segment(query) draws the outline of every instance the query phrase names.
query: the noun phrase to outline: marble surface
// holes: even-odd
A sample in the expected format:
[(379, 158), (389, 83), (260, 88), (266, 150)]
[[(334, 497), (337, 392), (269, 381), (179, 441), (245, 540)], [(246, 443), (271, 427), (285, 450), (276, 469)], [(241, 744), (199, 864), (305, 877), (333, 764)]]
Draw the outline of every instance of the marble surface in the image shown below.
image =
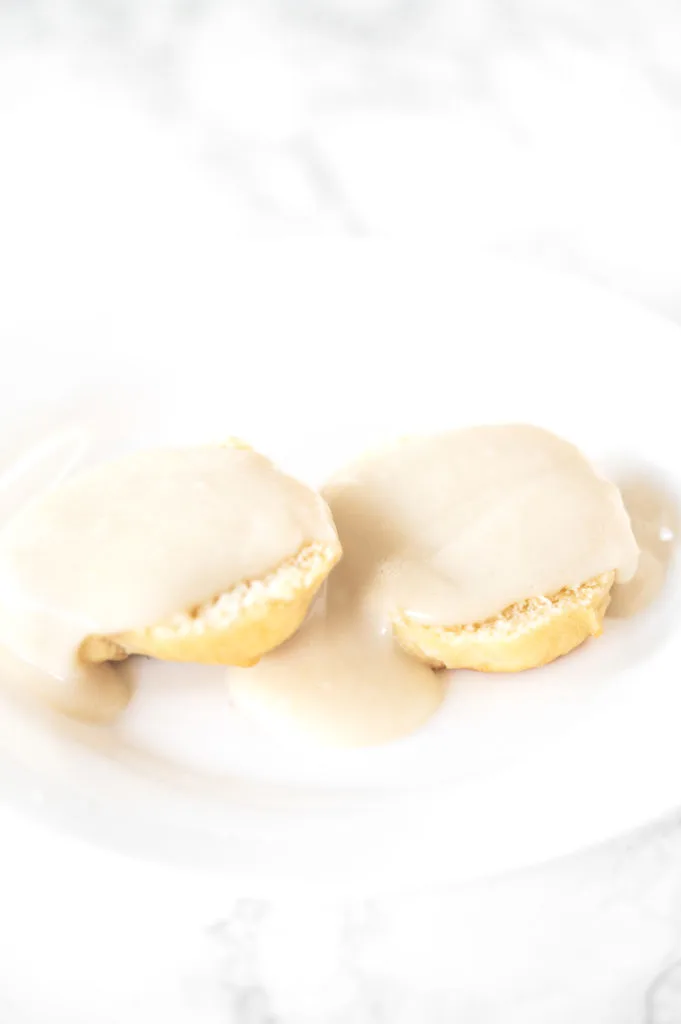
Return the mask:
[[(121, 263), (141, 275), (172, 249), (201, 264), (214, 238), (349, 235), (436, 236), (449, 245), (506, 252), (587, 275), (681, 320), (681, 6), (669, 0), (288, 0), (0, 0), (0, 265), (13, 281), (3, 297), (31, 319), (45, 315), (45, 294), (62, 295), (73, 278), (102, 263), (110, 277)], [(0, 879), (0, 1015), (4, 1024), (148, 1024), (413, 1024), (458, 1021), (474, 1024), (675, 1024), (681, 1016), (681, 816), (567, 860), (499, 879), (402, 897), (337, 902), (289, 892), (267, 901), (227, 892), (173, 891), (165, 874), (59, 838), (1, 808), (4, 871)]]

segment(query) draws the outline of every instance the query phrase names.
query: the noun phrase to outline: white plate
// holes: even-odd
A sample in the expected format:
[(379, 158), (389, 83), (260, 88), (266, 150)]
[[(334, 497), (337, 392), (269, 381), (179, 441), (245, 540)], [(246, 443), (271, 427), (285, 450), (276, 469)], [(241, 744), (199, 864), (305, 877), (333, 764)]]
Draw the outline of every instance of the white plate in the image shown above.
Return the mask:
[[(3, 435), (1, 515), (61, 473), (133, 446), (242, 436), (303, 478), (318, 484), (345, 459), (386, 437), (472, 423), (517, 420), (535, 422), (568, 436), (619, 477), (645, 478), (668, 497), (681, 489), (677, 331), (657, 317), (590, 287), (517, 267), (442, 262), (368, 246), (242, 253), (220, 268), (219, 287), (195, 280), (120, 298), (124, 313), (99, 317), (97, 301), (78, 322), (28, 330), (15, 321), (13, 355), (0, 380)], [(224, 872), (262, 884), (273, 878), (382, 886), (498, 871), (566, 852), (649, 820), (681, 802), (680, 580), (673, 565), (662, 596), (634, 621), (610, 621), (604, 637), (548, 668), (511, 678), (456, 673), (443, 711), (420, 733), (387, 747), (345, 752), (293, 746), (241, 718), (227, 702), (221, 672), (148, 663), (134, 704), (115, 728), (99, 730), (76, 725), (4, 692), (0, 696), (0, 774), (7, 793), (57, 824), (134, 854)], [(28, 453), (23, 474), (6, 472), (18, 452)]]

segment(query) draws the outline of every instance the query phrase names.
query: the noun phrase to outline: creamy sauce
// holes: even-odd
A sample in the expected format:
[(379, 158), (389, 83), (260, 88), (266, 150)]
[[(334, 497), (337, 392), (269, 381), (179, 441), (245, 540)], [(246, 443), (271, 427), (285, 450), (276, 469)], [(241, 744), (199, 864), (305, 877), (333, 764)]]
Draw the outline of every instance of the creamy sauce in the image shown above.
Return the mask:
[(643, 611), (659, 596), (665, 585), (678, 542), (679, 526), (678, 500), (660, 481), (646, 475), (625, 477), (620, 483), (621, 493), (631, 520), (632, 528), (640, 550), (639, 564), (635, 575), (631, 580), (614, 588), (608, 615), (613, 618), (629, 618)]
[(73, 710), (81, 704), (82, 715), (89, 716), (99, 691), (106, 705), (122, 701), (121, 687), (114, 667), (84, 668), (75, 656), (86, 635), (115, 633), (150, 626), (208, 600), (245, 579), (260, 579), (310, 541), (337, 544), (332, 518), (323, 500), (306, 486), (278, 471), (267, 458), (246, 449), (213, 446), (137, 453), (74, 478), (26, 506), (0, 533), (0, 643), (54, 682), (52, 687), (43, 680), (43, 691), (53, 694), (55, 703)]
[(409, 439), (357, 462), (335, 477), (323, 493), (333, 513), (345, 555), (327, 582), (326, 602), (290, 642), (265, 657), (255, 668), (229, 673), (236, 703), (329, 742), (346, 745), (381, 742), (415, 730), (436, 710), (443, 697), (442, 676), (402, 655), (390, 636), (390, 618), (403, 611), (429, 623), (452, 626), (479, 622), (528, 597), (553, 594), (566, 586), (575, 586), (612, 569), (620, 583), (630, 580), (637, 569), (638, 549), (620, 493), (614, 485), (600, 478), (574, 445), (532, 426), (476, 427), (434, 437)]
[[(479, 622), (523, 598), (553, 593), (614, 569), (621, 585), (634, 577), (639, 552), (619, 490), (599, 476), (574, 446), (534, 426), (479, 427), (428, 438), (412, 438), (360, 460), (334, 477), (325, 490), (345, 554), (329, 579), (324, 596), (298, 634), (251, 669), (230, 670), (231, 693), (238, 704), (293, 731), (310, 733), (324, 742), (348, 746), (384, 742), (415, 730), (432, 716), (444, 697), (443, 676), (402, 653), (392, 640), (391, 619), (404, 611), (424, 622), (451, 626)], [(311, 540), (335, 543), (335, 529), (325, 502), (256, 453), (232, 447), (143, 452), (84, 474), (25, 507), (0, 534), (0, 641), (27, 664), (27, 685), (73, 715), (103, 720), (115, 713), (126, 701), (129, 687), (112, 665), (86, 669), (75, 658), (80, 644), (90, 634), (116, 633), (152, 625), (205, 601), (245, 579), (260, 578)]]
[(478, 427), (427, 438), (410, 438), (359, 462), (335, 478), (324, 492), (334, 516), (345, 551), (344, 566), (359, 590), (377, 590), (373, 597), (387, 615), (400, 610), (434, 624), (459, 625), (484, 621), (520, 599), (552, 594), (566, 586), (576, 586), (602, 573), (616, 569), (617, 582), (627, 582), (637, 570), (638, 549), (618, 487), (597, 475), (588, 460), (571, 444), (535, 426), (514, 425), (499, 427)]
[(356, 614), (328, 613), (318, 607), (295, 636), (250, 669), (229, 669), (230, 692), (237, 707), (257, 719), (293, 737), (306, 735), (325, 745), (350, 747), (383, 743), (411, 733), (430, 718), (438, 708), (444, 696), (444, 679), (427, 666), (410, 658), (395, 646), (390, 635), (381, 636)]
[(127, 707), (133, 692), (132, 675), (126, 662), (115, 665), (105, 664), (83, 667), (77, 666), (65, 679), (57, 680), (42, 670), (17, 657), (10, 649), (0, 646), (0, 677), (4, 686), (21, 698), (35, 699), (72, 718), (95, 724), (109, 724)]

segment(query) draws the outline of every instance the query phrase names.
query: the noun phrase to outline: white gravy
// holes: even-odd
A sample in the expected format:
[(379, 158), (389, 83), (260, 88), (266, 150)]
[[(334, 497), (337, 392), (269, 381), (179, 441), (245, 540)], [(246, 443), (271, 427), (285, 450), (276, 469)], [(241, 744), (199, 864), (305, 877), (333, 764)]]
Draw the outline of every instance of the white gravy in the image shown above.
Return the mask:
[(637, 569), (638, 547), (618, 489), (597, 474), (584, 456), (571, 444), (538, 427), (512, 426), (470, 428), (433, 437), (408, 439), (362, 459), (335, 476), (323, 493), (333, 513), (344, 553), (342, 561), (329, 577), (325, 602), (292, 639), (251, 668), (230, 673), (235, 702), (334, 744), (353, 745), (381, 742), (415, 730), (438, 708), (443, 696), (442, 676), (400, 652), (391, 639), (390, 619), (401, 611), (432, 624), (454, 626), (475, 623), (496, 615), (515, 602), (532, 596), (549, 595), (615, 569), (618, 582), (630, 580)]
[(87, 635), (115, 633), (155, 625), (174, 614), (206, 601), (245, 579), (261, 578), (310, 541), (337, 543), (331, 515), (322, 499), (303, 484), (277, 470), (268, 459), (250, 450), (226, 446), (140, 452), (79, 475), (24, 507), (0, 533), (0, 644), (54, 681), (54, 699), (72, 711), (83, 694), (83, 715), (88, 715), (97, 690), (96, 676), (110, 705), (112, 666), (86, 668), (77, 662), (77, 650)]
[[(325, 595), (299, 633), (253, 668), (230, 670), (231, 691), (239, 704), (333, 744), (357, 745), (387, 741), (413, 731), (435, 712), (444, 697), (443, 676), (401, 653), (391, 638), (391, 618), (402, 611), (428, 623), (452, 626), (480, 622), (523, 598), (551, 594), (614, 569), (621, 583), (635, 575), (639, 552), (619, 490), (598, 475), (574, 446), (535, 426), (477, 427), (428, 438), (410, 438), (360, 460), (335, 476), (323, 492), (335, 520), (345, 556), (329, 578)], [(0, 643), (56, 684), (42, 689), (71, 712), (96, 718), (98, 685), (108, 708), (124, 703), (123, 689), (112, 686), (115, 670), (109, 665), (88, 676), (77, 662), (77, 651), (85, 636), (121, 632), (150, 625), (207, 600), (244, 579), (261, 577), (311, 540), (335, 542), (334, 526), (324, 501), (253, 451), (227, 447), (142, 452), (79, 476), (25, 507), (0, 533)]]

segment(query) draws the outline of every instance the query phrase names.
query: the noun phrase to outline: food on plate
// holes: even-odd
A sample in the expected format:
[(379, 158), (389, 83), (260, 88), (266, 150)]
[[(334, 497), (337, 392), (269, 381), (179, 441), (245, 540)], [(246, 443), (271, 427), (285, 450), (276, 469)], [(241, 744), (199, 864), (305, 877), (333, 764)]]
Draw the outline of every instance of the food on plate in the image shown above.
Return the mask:
[(297, 630), (315, 593), (342, 552), (331, 516), (323, 499), (307, 486), (278, 470), (267, 458), (243, 446), (225, 445), (138, 452), (83, 473), (27, 505), (0, 533), (0, 641), (17, 656), (52, 678), (55, 703), (60, 704), (71, 680), (97, 670), (97, 665), (140, 653), (168, 660), (250, 665)]
[(639, 554), (618, 488), (601, 478), (573, 445), (537, 427), (514, 425), (472, 428), (431, 437), (410, 438), (360, 459), (336, 475), (323, 491), (338, 529), (345, 556), (328, 580), (325, 604), (289, 642), (271, 653), (252, 670), (231, 674), (235, 702), (269, 721), (337, 745), (360, 745), (394, 739), (417, 729), (437, 710), (445, 694), (441, 674), (423, 668), (468, 668), (489, 671), (517, 671), (548, 663), (600, 631), (614, 581), (632, 578)]
[[(125, 704), (129, 691), (112, 665), (134, 654), (228, 666), (233, 702), (292, 735), (305, 733), (331, 745), (354, 746), (386, 742), (414, 732), (432, 717), (446, 696), (442, 667), (511, 673), (544, 665), (601, 632), (613, 585), (633, 579), (640, 554), (620, 491), (598, 473), (574, 445), (537, 426), (479, 426), (428, 437), (410, 437), (361, 458), (336, 474), (319, 495), (243, 444), (140, 452), (83, 473), (26, 506), (0, 533), (0, 642), (41, 677), (35, 687), (73, 715), (104, 720)], [(308, 616), (308, 610), (323, 581), (327, 584)]]
[(609, 571), (576, 587), (566, 587), (551, 596), (538, 596), (515, 602), (500, 613), (481, 622), (463, 625), (441, 626), (420, 622), (412, 616), (398, 614), (392, 621), (393, 633), (405, 650), (435, 667), (466, 668), (488, 672), (514, 672), (544, 665), (569, 652), (589, 637), (601, 635), (615, 575)]
[[(618, 487), (601, 477), (575, 446), (545, 430), (525, 425), (475, 427), (430, 437), (406, 439), (351, 466), (326, 493), (350, 561), (362, 545), (376, 566), (376, 579), (371, 585), (398, 642), (410, 653), (435, 666), (509, 672), (545, 665), (601, 631), (613, 583), (630, 581), (636, 570), (639, 552)], [(371, 525), (353, 533), (361, 520)]]

